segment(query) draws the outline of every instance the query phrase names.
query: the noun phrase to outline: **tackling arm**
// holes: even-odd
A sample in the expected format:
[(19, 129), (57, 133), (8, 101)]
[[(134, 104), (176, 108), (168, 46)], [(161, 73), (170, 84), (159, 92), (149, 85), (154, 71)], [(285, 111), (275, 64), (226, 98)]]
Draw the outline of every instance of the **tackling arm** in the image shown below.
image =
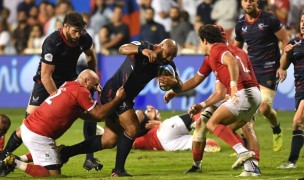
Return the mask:
[(88, 112), (90, 116), (91, 116), (96, 119), (100, 121), (100, 120), (105, 118), (113, 112), (113, 111), (118, 105), (126, 96), (125, 92), (123, 87), (121, 87), (117, 90), (116, 95), (116, 97), (111, 101), (102, 105), (96, 105), (93, 109)]

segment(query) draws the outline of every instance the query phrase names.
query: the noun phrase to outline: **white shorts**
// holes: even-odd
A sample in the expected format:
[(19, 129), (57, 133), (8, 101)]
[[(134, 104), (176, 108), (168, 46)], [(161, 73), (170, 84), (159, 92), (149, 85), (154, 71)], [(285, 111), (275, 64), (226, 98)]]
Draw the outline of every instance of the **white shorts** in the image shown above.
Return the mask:
[(250, 121), (258, 109), (261, 102), (261, 94), (260, 90), (256, 87), (252, 87), (250, 88), (244, 89), (237, 92), (238, 96), (239, 96), (238, 99), (237, 103), (233, 102), (234, 101), (230, 98), (225, 102), (221, 105), (229, 109), (237, 118), (241, 120)]
[(161, 144), (165, 151), (187, 150), (193, 149), (192, 148), (192, 135), (190, 135), (188, 129), (187, 129), (185, 124), (182, 119), (178, 116), (174, 116), (170, 118), (163, 121), (157, 131), (157, 136)]
[(51, 138), (39, 135), (29, 130), (23, 123), (20, 128), (21, 132), (21, 136), (24, 144), (27, 147), (31, 154), (33, 159), (33, 163), (36, 165), (45, 166), (52, 165), (61, 164), (60, 156), (57, 150), (56, 142)]

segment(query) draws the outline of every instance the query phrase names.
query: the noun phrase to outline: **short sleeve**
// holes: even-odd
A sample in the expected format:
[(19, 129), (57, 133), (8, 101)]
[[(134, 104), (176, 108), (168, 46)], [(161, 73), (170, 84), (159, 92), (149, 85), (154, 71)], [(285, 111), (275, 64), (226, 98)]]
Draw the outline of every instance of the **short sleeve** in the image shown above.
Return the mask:
[(57, 52), (55, 43), (54, 43), (50, 37), (47, 37), (42, 46), (42, 57), (41, 61), (47, 64), (51, 64), (54, 65), (56, 60), (56, 56)]
[(275, 15), (271, 14), (269, 18), (270, 23), (269, 21), (269, 23), (271, 27), (273, 33), (275, 33), (280, 30), (283, 26), (283, 25)]
[(213, 71), (212, 70), (209, 63), (209, 56), (207, 56), (203, 62), (200, 68), (199, 69), (198, 74), (206, 77), (210, 75), (209, 74)]
[(239, 42), (244, 42), (244, 40), (241, 34), (241, 24), (239, 21), (236, 25), (235, 30), (235, 40)]
[(78, 105), (82, 108), (87, 111), (89, 111), (94, 108), (97, 102), (97, 101), (93, 99), (91, 94), (87, 89), (83, 88), (81, 88), (78, 93), (77, 95), (77, 99)]
[(86, 32), (81, 35), (83, 36), (80, 36), (79, 43), (80, 47), (82, 51), (86, 51), (88, 50), (92, 47), (93, 43), (92, 37)]

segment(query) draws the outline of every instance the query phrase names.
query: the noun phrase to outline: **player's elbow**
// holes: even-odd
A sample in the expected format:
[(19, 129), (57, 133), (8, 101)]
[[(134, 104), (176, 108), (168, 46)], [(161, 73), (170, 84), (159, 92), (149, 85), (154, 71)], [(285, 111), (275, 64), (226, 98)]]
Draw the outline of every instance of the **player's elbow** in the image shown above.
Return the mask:
[(52, 77), (46, 76), (41, 76), (41, 80), (42, 84), (46, 84), (50, 82), (51, 78)]

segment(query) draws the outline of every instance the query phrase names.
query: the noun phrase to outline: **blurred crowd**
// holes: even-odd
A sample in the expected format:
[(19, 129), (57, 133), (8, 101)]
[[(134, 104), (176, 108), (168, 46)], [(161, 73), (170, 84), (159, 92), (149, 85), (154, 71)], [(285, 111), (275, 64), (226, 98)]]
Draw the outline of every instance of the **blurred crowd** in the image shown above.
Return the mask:
[[(233, 40), (234, 36), (234, 27), (239, 17), (243, 14), (239, 0), (136, 0), (139, 6), (139, 12), (140, 32), (137, 40), (145, 40), (155, 43), (159, 43), (165, 38), (171, 38), (177, 41), (180, 49), (179, 53), (184, 54), (195, 54), (200, 53), (199, 46), (200, 42), (198, 37), (196, 31), (200, 25), (214, 23), (221, 25), (225, 30), (228, 39)], [(63, 18), (66, 12), (74, 11), (71, 0), (57, 0), (55, 5), (46, 0), (38, 4), (33, 0), (0, 0), (1, 15), (0, 20), (0, 55), (25, 54), (40, 54), (42, 44), (46, 36), (62, 26)], [(123, 44), (130, 42), (131, 38), (130, 33), (130, 24), (126, 24), (123, 20), (123, 8), (125, 1), (121, 0), (92, 0), (86, 2), (91, 4), (91, 12), (82, 14), (87, 24), (87, 32), (92, 36), (94, 43), (96, 52), (106, 55), (118, 53), (118, 48)], [(296, 36), (299, 31), (299, 20), (304, 7), (304, 0), (260, 0), (260, 7), (262, 9), (274, 13), (289, 31), (291, 37)]]

